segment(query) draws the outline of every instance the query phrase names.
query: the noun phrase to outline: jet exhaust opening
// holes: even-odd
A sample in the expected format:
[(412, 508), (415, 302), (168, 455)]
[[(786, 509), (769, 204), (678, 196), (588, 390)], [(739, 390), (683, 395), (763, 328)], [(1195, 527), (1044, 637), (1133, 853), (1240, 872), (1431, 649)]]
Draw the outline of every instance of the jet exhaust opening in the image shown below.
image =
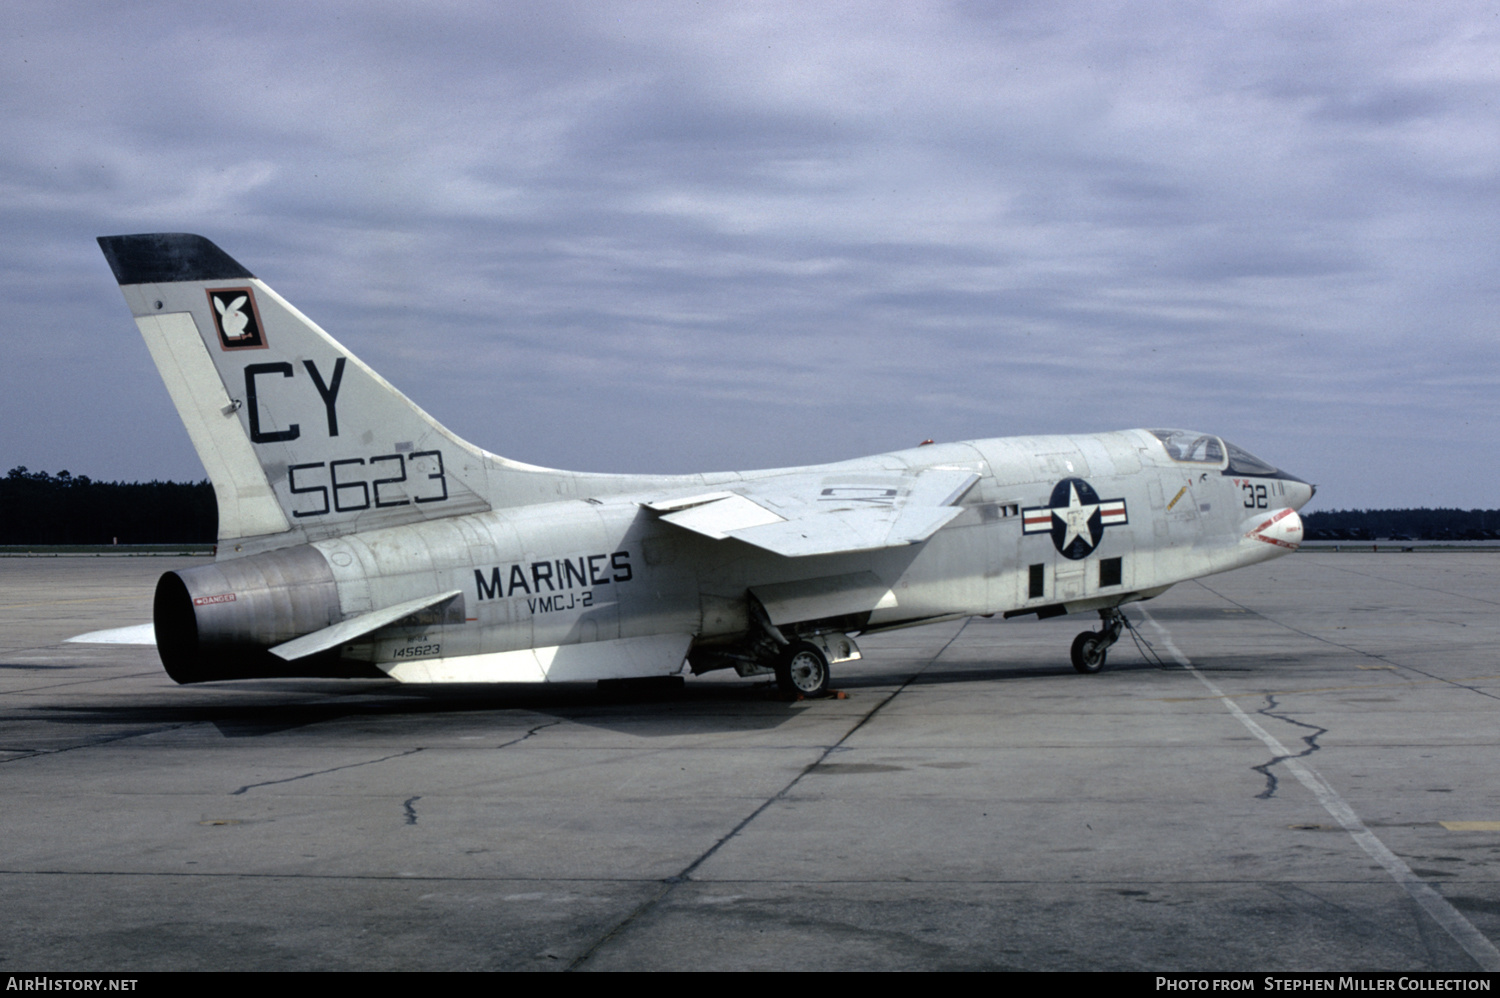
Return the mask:
[(175, 572), (168, 572), (159, 579), (154, 595), (153, 616), (154, 629), (159, 656), (169, 677), (180, 685), (204, 680), (199, 663), (199, 633), (192, 599), (185, 583)]

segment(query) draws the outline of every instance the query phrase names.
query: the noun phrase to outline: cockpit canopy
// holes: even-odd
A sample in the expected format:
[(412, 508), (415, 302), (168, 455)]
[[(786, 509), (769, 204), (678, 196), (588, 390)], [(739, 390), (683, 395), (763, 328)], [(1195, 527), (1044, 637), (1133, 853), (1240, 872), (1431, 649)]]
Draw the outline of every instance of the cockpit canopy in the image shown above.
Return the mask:
[(1178, 429), (1152, 429), (1151, 433), (1159, 439), (1171, 460), (1181, 463), (1216, 468), (1228, 474), (1261, 477), (1280, 477), (1281, 473), (1276, 467), (1233, 444), (1213, 435)]

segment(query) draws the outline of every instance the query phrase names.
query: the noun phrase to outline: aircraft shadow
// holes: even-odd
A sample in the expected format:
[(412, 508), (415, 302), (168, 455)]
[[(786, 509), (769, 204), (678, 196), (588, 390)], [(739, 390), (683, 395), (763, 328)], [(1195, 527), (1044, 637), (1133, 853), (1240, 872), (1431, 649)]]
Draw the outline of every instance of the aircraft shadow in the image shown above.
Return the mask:
[[(770, 683), (690, 685), (674, 692), (599, 689), (592, 683), (417, 687), (378, 683), (341, 684), (336, 681), (237, 681), (232, 687), (254, 703), (171, 703), (167, 698), (135, 703), (74, 701), (0, 711), (0, 725), (45, 717), (49, 723), (108, 728), (117, 737), (121, 727), (166, 728), (210, 722), (226, 737), (255, 737), (351, 719), (438, 717), (522, 711), (647, 735), (642, 729), (650, 720), (666, 726), (656, 734), (689, 734), (695, 731), (764, 730), (796, 717), (800, 706), (780, 696)], [(321, 694), (331, 699), (298, 703), (280, 699)], [(195, 690), (222, 692), (228, 687), (207, 684), (183, 691), (188, 697)]]
[[(225, 738), (258, 737), (352, 719), (442, 717), (523, 711), (643, 737), (772, 730), (795, 718), (818, 701), (789, 701), (769, 681), (736, 683), (686, 683), (680, 688), (601, 689), (591, 682), (546, 684), (419, 686), (332, 680), (252, 680), (235, 682), (232, 688), (254, 703), (173, 703), (166, 699), (132, 703), (76, 702), (5, 711), (0, 722), (18, 722), (44, 715), (50, 723), (108, 728), (116, 738), (121, 727), (160, 729), (198, 723), (212, 723)], [(1076, 683), (1108, 681), (1110, 675), (1162, 670), (1150, 661), (1111, 663), (1100, 677), (1080, 677), (1065, 663), (1038, 665), (985, 664), (929, 669), (912, 678), (910, 672), (849, 672), (835, 676), (834, 688), (847, 692), (888, 690), (909, 680), (913, 687), (962, 686), (1046, 679)], [(195, 690), (226, 692), (229, 685), (205, 684), (182, 691), (190, 697)], [(314, 702), (287, 702), (283, 697), (306, 698), (310, 696), (328, 697)]]

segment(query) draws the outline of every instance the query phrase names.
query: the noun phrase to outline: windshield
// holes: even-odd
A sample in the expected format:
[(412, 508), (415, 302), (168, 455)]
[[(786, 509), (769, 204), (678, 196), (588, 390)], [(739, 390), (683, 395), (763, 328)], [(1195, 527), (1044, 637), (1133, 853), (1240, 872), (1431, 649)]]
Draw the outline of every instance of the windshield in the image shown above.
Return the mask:
[(1229, 456), (1227, 472), (1231, 474), (1264, 477), (1278, 475), (1278, 469), (1247, 451), (1231, 443), (1225, 441)]

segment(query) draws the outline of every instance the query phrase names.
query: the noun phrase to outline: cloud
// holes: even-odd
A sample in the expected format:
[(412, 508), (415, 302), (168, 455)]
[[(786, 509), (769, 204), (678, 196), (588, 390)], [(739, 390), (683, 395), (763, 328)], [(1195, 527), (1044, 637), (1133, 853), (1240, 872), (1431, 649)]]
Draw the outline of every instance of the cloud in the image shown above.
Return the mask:
[(678, 471), (827, 460), (939, 439), (1166, 424), (1213, 430), (1318, 482), (1328, 505), (1492, 504), (1490, 483), (1458, 470), (1495, 441), (1497, 34), (1484, 7), (1026, 5), (543, 5), (137, 5), (15, 3), (0, 49), (0, 209), (7, 223), (0, 296), (13, 335), (0, 393), (9, 462), (111, 478), (200, 475), (91, 238), (117, 231), (198, 231), (214, 239), (460, 434), (524, 461), (607, 470)]

